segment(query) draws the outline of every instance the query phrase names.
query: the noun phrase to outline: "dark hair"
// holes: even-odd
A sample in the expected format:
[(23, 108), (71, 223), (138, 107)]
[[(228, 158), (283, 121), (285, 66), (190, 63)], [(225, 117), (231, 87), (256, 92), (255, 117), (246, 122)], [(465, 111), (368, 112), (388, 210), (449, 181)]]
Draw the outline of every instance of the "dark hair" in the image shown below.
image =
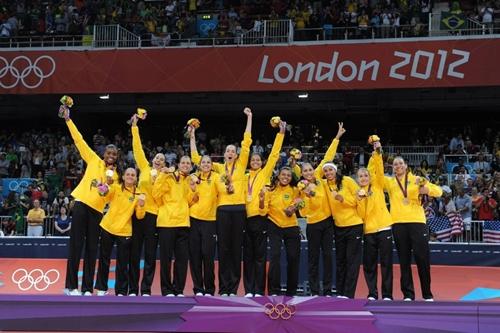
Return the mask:
[(292, 175), (291, 180), (289, 185), (293, 187), (297, 185), (297, 181), (295, 179), (293, 171), (291, 167), (287, 166), (282, 166), (275, 175), (273, 175), (271, 182), (271, 190), (274, 190), (278, 184), (279, 182), (279, 178), (278, 178), (280, 174), (283, 170), (289, 170)]

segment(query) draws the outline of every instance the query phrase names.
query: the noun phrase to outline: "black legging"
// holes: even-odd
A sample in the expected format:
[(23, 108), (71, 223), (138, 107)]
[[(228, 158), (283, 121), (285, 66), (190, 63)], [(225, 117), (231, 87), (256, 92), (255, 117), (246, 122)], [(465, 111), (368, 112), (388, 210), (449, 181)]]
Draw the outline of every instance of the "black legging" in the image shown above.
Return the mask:
[(100, 229), (99, 224), (102, 218), (103, 214), (97, 211), (80, 201), (76, 201), (72, 211), (72, 225), (70, 231), (70, 235), (65, 287), (70, 290), (78, 289), (78, 272), (82, 249), (85, 243), (85, 248), (83, 268), (82, 292), (93, 292), (93, 281), (95, 270)]
[(145, 217), (141, 220), (133, 218), (133, 229), (130, 260), (129, 281), (129, 293), (139, 295), (140, 263), (142, 251), (144, 246), (144, 264), (143, 275), (140, 288), (141, 294), (146, 294), (151, 295), (151, 288), (155, 274), (158, 239), (158, 234), (156, 225), (157, 219), (157, 215), (149, 213), (146, 213)]

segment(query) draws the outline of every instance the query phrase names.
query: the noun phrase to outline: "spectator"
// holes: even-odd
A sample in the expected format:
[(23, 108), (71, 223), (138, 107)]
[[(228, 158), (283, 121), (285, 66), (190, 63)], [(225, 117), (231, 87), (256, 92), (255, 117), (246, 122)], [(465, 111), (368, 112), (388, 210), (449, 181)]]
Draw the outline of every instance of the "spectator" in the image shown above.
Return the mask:
[(481, 220), (490, 220), (490, 221), (495, 219), (495, 210), (497, 207), (497, 202), (492, 196), (493, 193), (487, 188), (484, 188), (482, 196), (476, 201), (476, 206), (478, 210), (478, 219)]
[(362, 167), (366, 167), (368, 164), (369, 158), (370, 158), (369, 154), (365, 153), (364, 148), (362, 147), (359, 148), (359, 153), (355, 155), (354, 160), (354, 164), (356, 164), (358, 168)]
[(29, 210), (27, 217), (28, 227), (27, 236), (31, 237), (36, 236), (34, 237), (43, 236), (43, 228), (45, 216), (45, 211), (40, 208), (40, 200), (33, 200), (33, 208)]
[(0, 152), (0, 178), (4, 178), (9, 177), (9, 173), (10, 161), (6, 159), (6, 153), (4, 152)]
[(59, 212), (55, 220), (54, 228), (55, 226), (55, 235), (58, 236), (69, 236), (69, 232), (71, 228), (71, 219), (67, 214), (67, 210), (64, 205), (60, 207)]
[(462, 148), (466, 146), (465, 145), (464, 141), (462, 138), (462, 134), (459, 133), (458, 135), (452, 138), (449, 144), (449, 150), (451, 153), (455, 153), (459, 151), (459, 144)]
[(479, 16), (480, 16), (482, 21), (481, 22), (487, 27), (490, 34), (494, 33), (493, 32), (494, 22), (494, 10), (491, 2), (488, 2), (485, 6), (480, 9)]
[(457, 187), (457, 195), (454, 199), (455, 204), (457, 212), (460, 213), (464, 223), (464, 227), (466, 235), (470, 233), (471, 229), (472, 213), (472, 201), (471, 197), (466, 194), (463, 187)]
[(477, 156), (477, 161), (473, 164), (473, 168), (476, 173), (480, 174), (485, 173), (489, 173), (490, 169), (490, 164), (489, 162), (484, 160), (484, 155), (481, 151)]

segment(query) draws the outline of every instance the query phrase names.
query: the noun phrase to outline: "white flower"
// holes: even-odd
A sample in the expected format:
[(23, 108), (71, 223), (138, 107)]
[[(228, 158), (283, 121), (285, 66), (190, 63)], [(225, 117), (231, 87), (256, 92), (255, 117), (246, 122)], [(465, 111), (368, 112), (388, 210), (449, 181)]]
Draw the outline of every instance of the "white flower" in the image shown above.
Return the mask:
[(105, 174), (106, 174), (106, 177), (112, 178), (114, 175), (114, 171), (112, 170), (107, 170)]

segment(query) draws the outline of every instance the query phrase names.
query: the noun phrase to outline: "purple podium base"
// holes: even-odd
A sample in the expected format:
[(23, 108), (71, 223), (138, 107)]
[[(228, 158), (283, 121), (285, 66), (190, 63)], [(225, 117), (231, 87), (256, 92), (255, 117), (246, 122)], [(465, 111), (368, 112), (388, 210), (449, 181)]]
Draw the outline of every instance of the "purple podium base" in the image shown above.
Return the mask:
[(230, 297), (188, 297), (184, 298), (156, 297), (89, 297), (0, 295), (0, 331), (20, 331), (43, 332), (63, 331), (70, 332), (264, 332), (284, 332), (393, 333), (441, 333), (445, 332), (496, 333), (500, 331), (500, 303), (453, 302), (368, 302), (364, 300), (349, 300), (321, 297), (266, 297), (252, 298)]

